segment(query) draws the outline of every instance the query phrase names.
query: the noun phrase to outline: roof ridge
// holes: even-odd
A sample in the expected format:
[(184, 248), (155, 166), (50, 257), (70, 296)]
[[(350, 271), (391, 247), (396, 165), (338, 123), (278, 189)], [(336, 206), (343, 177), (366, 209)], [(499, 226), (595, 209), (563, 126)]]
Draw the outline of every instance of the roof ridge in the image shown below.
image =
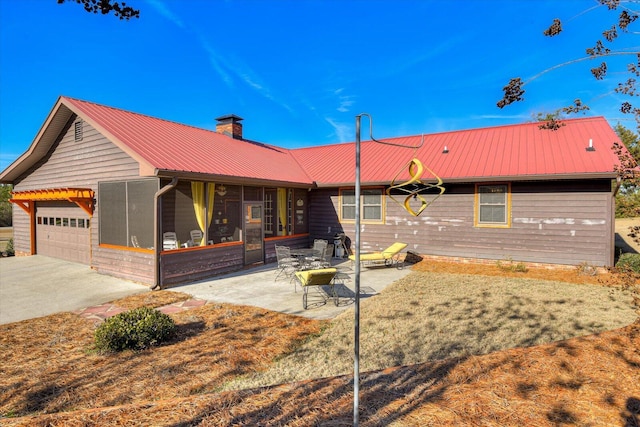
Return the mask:
[(137, 116), (144, 117), (169, 123), (194, 129), (221, 135), (228, 137), (227, 135), (221, 134), (213, 130), (208, 129), (200, 127), (193, 125), (182, 123), (176, 121), (154, 116), (147, 114), (136, 112), (122, 108), (110, 106), (105, 104), (89, 101), (84, 100), (67, 96), (61, 96), (60, 98), (64, 100), (69, 100), (73, 102), (78, 102), (91, 105), (96, 106), (103, 108), (114, 110)]
[[(386, 141), (398, 139), (420, 137), (424, 135), (425, 137), (430, 136), (434, 136), (446, 134), (455, 134), (469, 132), (476, 132), (486, 130), (495, 130), (505, 128), (518, 128), (528, 126), (538, 125), (545, 120), (540, 121), (531, 121), (519, 123), (506, 124), (491, 126), (487, 126), (475, 128), (459, 129), (447, 131), (442, 131), (430, 133), (418, 134), (401, 136), (386, 138), (380, 138), (381, 141)], [(559, 121), (564, 122), (592, 121), (601, 120), (606, 120), (605, 116), (599, 115), (598, 116), (580, 117), (556, 119)]]

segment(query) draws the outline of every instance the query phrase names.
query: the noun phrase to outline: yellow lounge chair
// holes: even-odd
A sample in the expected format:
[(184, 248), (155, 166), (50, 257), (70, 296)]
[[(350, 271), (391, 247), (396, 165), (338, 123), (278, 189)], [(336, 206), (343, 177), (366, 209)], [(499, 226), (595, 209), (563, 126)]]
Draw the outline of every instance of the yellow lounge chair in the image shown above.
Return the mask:
[[(399, 255), (401, 251), (407, 247), (407, 243), (396, 242), (381, 252), (365, 253), (360, 253), (360, 262), (364, 264), (376, 265), (377, 264), (383, 264), (386, 266), (399, 265)], [(356, 262), (355, 254), (349, 255), (349, 258), (352, 262)]]
[(298, 271), (295, 274), (296, 278), (300, 283), (303, 289), (303, 308), (308, 309), (308, 291), (311, 286), (329, 286), (330, 290), (328, 294), (328, 298), (324, 298), (323, 305), (330, 298), (334, 298), (334, 304), (338, 306), (338, 297), (334, 288), (334, 278), (337, 272), (337, 268), (326, 268), (321, 269)]

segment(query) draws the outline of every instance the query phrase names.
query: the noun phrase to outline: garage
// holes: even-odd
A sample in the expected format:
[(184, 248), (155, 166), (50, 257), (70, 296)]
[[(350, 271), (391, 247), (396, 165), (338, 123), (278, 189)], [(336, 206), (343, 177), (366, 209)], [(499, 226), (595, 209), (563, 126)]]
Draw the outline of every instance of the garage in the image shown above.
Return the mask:
[(36, 207), (36, 253), (47, 256), (90, 265), (90, 220), (87, 214), (74, 203), (59, 201), (61, 202), (37, 202)]

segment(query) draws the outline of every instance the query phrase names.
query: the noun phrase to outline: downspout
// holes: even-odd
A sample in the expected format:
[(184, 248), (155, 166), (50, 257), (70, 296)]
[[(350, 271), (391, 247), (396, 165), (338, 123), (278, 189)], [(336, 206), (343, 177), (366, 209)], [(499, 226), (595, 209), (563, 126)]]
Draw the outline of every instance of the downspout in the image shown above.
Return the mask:
[(159, 201), (160, 197), (177, 186), (178, 182), (178, 177), (173, 177), (171, 182), (157, 191), (154, 196), (154, 281), (151, 290), (162, 289), (162, 284), (160, 280), (160, 250), (159, 215)]

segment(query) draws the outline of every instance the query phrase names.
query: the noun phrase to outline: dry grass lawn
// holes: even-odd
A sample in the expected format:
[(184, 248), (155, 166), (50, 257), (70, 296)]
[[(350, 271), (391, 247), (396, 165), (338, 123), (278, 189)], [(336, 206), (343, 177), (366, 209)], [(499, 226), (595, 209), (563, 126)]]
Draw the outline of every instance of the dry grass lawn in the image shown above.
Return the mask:
[[(506, 272), (495, 267), (428, 262), (417, 265), (413, 272), (375, 297), (361, 300), (361, 426), (485, 425), (585, 425), (640, 426), (640, 325), (628, 291), (602, 284), (602, 277), (578, 276), (575, 271), (530, 270), (526, 273)], [(92, 349), (93, 323), (68, 313), (0, 326), (0, 410), (2, 425), (82, 426), (143, 425), (203, 426), (258, 425), (350, 425), (352, 420), (353, 312), (349, 311), (330, 322), (316, 321), (251, 307), (213, 304), (173, 315), (180, 329), (178, 338), (166, 345), (137, 353), (98, 355)], [(179, 293), (163, 291), (130, 297), (117, 303), (130, 309), (142, 305), (159, 306), (185, 297)]]

